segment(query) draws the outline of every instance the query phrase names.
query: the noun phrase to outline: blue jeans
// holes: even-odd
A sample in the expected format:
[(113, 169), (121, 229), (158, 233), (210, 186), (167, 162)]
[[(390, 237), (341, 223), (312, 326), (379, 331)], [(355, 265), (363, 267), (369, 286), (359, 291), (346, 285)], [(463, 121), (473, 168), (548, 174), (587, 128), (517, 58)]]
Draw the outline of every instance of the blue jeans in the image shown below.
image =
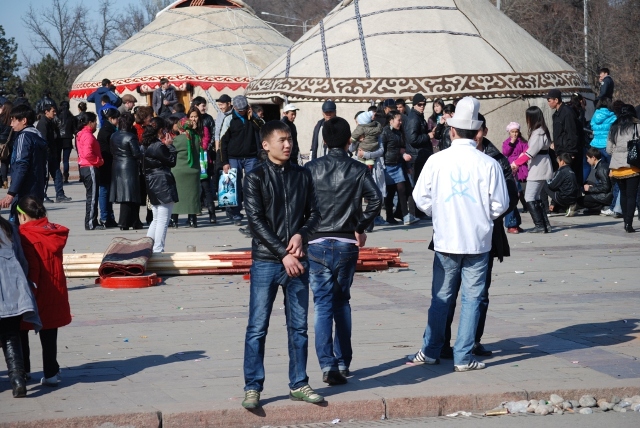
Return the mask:
[(72, 149), (71, 147), (67, 148), (63, 148), (62, 151), (63, 172), (63, 176), (67, 178), (68, 180), (69, 171), (70, 167), (69, 166), (70, 157)]
[(229, 159), (229, 164), (231, 168), (236, 168), (237, 170), (236, 192), (238, 205), (234, 207), (227, 208), (234, 217), (241, 216), (243, 197), (243, 187), (242, 185), (243, 175), (248, 173), (258, 166), (258, 158), (245, 158), (243, 159)]
[(45, 196), (48, 189), (49, 176), (54, 179), (54, 185), (56, 196), (56, 198), (66, 197), (63, 188), (63, 178), (62, 173), (60, 169), (60, 160), (54, 156), (49, 156), (47, 163), (48, 172), (47, 179), (45, 183)]
[(115, 220), (115, 216), (113, 210), (113, 203), (109, 202), (110, 186), (99, 186), (99, 192), (98, 201), (100, 213), (100, 221), (105, 222), (110, 219)]
[(505, 227), (509, 228), (513, 228), (518, 227), (521, 225), (521, 217), (519, 212), (517, 208), (516, 208), (512, 211), (511, 211), (505, 215), (504, 219), (505, 223)]
[(486, 278), (490, 253), (475, 255), (451, 254), (436, 252), (433, 264), (432, 299), (428, 313), (428, 323), (423, 337), (424, 341), (422, 350), (428, 357), (438, 359), (444, 344), (448, 313), (453, 300), (458, 290), (462, 291), (460, 319), (457, 337), (454, 347), (454, 365), (467, 365), (471, 360), (471, 354), (475, 341), (476, 331), (480, 315), (480, 305), (486, 293)]
[(307, 320), (308, 314), (309, 290), (308, 261), (301, 261), (305, 269), (305, 273), (297, 278), (288, 278), (283, 264), (253, 260), (251, 271), (249, 317), (245, 339), (244, 363), (245, 391), (252, 390), (262, 391), (265, 377), (264, 365), (265, 343), (272, 309), (278, 289), (282, 285), (284, 293), (284, 302), (288, 339), (289, 365), (289, 388), (293, 390), (308, 384), (308, 377), (306, 373), (308, 350)]
[[(320, 367), (323, 372), (349, 369), (352, 358), (351, 333), (352, 326), (350, 300), (350, 290), (355, 272), (359, 251), (357, 245), (333, 240), (326, 240), (319, 243), (310, 245), (308, 249), (310, 272), (310, 283), (313, 294), (315, 317), (315, 345)], [(331, 335), (335, 321), (335, 340)]]

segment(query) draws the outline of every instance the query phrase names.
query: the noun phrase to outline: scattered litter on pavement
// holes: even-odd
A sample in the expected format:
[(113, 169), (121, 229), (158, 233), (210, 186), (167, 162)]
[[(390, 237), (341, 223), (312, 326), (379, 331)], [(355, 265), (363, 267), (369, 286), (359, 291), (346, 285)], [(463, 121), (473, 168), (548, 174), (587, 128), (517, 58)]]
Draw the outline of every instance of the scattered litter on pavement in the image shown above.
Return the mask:
[(140, 338), (145, 339), (148, 337), (146, 335), (142, 335), (141, 337), (140, 335)]
[(485, 412), (485, 416), (495, 416), (506, 415), (508, 414), (508, 410), (503, 408), (499, 408), (497, 409), (496, 409)]
[(130, 339), (126, 338), (122, 341), (125, 342), (129, 342), (129, 340)]
[(530, 244), (534, 242), (532, 241), (524, 241), (520, 243), (524, 244)]
[(448, 417), (452, 417), (463, 416), (468, 417), (472, 415), (472, 413), (471, 412), (459, 411), (457, 412), (446, 415)]
[(526, 272), (522, 271), (515, 271), (516, 274), (523, 274)]
[(337, 424), (341, 422), (341, 420), (339, 419), (334, 419), (332, 422), (332, 424)]
[(580, 362), (576, 360), (577, 361), (572, 361), (573, 364), (577, 364)]

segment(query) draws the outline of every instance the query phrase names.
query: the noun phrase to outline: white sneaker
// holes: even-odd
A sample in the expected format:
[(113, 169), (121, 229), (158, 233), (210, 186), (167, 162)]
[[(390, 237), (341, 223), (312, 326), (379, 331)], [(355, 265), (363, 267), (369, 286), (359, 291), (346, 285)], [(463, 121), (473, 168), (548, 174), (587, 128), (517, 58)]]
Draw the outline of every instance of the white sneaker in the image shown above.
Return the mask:
[(57, 387), (60, 380), (57, 374), (50, 378), (41, 378), (40, 384), (44, 386)]
[(413, 355), (407, 355), (407, 357), (408, 361), (413, 363), (414, 364), (418, 365), (419, 364), (425, 364), (432, 365), (439, 364), (439, 360), (428, 357), (420, 350), (415, 354)]
[(600, 215), (605, 216), (612, 216), (614, 213), (614, 211), (609, 208), (605, 209), (607, 210), (601, 210)]
[(639, 214), (637, 207), (634, 213), (634, 216), (638, 216), (638, 212)]
[(410, 214), (406, 214), (408, 215), (404, 217), (403, 220), (404, 225), (410, 225), (415, 223), (419, 221), (419, 219)]
[(472, 360), (469, 364), (465, 365), (454, 365), (454, 371), (457, 372), (463, 372), (475, 370), (480, 370), (485, 368), (486, 367), (485, 363), (479, 362), (475, 360)]
[(571, 204), (567, 210), (565, 216), (567, 217), (571, 217), (575, 216), (577, 209), (577, 204)]

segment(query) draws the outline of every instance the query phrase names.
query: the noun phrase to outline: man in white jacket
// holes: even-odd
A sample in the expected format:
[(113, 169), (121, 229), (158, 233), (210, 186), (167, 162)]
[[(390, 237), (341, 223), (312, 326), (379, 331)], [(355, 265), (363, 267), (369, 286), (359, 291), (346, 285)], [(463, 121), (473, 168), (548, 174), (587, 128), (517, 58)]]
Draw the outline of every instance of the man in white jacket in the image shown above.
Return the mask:
[(478, 120), (479, 102), (475, 98), (465, 97), (457, 104), (455, 117), (448, 120), (451, 130), (452, 144), (450, 148), (431, 156), (427, 162), (414, 189), (413, 196), (417, 207), (433, 219), (433, 239), (435, 254), (433, 266), (432, 297), (422, 348), (414, 355), (407, 356), (414, 364), (438, 364), (440, 352), (444, 342), (447, 315), (453, 294), (457, 295), (456, 288), (460, 287), (462, 304), (457, 339), (454, 346), (454, 371), (465, 371), (483, 369), (486, 365), (471, 358), (480, 311), (479, 306), (485, 286), (487, 270), (492, 244), (493, 221), (508, 209), (509, 199), (506, 183), (499, 163), (478, 150), (474, 139), (481, 130), (482, 122)]

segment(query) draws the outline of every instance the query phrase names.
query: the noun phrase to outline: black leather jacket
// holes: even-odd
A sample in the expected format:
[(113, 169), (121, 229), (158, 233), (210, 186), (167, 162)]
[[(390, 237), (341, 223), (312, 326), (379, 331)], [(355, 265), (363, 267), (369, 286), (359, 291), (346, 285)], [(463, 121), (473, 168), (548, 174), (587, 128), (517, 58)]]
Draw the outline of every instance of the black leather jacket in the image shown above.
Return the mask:
[[(322, 220), (312, 240), (323, 237), (341, 237), (355, 239), (354, 232), (363, 233), (379, 214), (382, 206), (382, 199), (381, 194), (371, 175), (368, 167), (362, 163), (351, 159), (343, 149), (333, 148), (324, 156), (306, 164), (312, 175)], [(362, 207), (362, 198), (368, 201), (366, 209), (363, 214)]]
[(168, 146), (159, 141), (150, 144), (144, 152), (144, 169), (147, 188), (147, 192), (151, 205), (156, 205), (166, 204), (179, 201), (176, 182), (171, 170), (176, 165), (177, 155), (177, 151), (172, 145)]
[(560, 204), (566, 206), (575, 203), (580, 192), (575, 174), (569, 165), (562, 166), (556, 172), (553, 177), (548, 183), (548, 188), (556, 193), (554, 199)]
[(405, 137), (402, 131), (393, 129), (389, 126), (385, 126), (381, 135), (384, 151), (384, 160), (386, 165), (396, 165), (402, 161), (402, 149), (405, 149)]
[(587, 183), (591, 186), (588, 191), (583, 192), (591, 197), (604, 205), (610, 205), (613, 199), (612, 184), (609, 175), (609, 164), (602, 158), (591, 171), (587, 179)]
[(294, 165), (288, 162), (282, 166), (273, 163), (267, 159), (245, 177), (243, 190), (245, 208), (250, 229), (253, 235), (252, 246), (252, 259), (256, 260), (279, 263), (288, 253), (286, 248), (291, 238), (296, 234), (300, 234), (303, 240), (305, 254), (309, 238), (316, 230), (320, 223), (321, 217), (316, 200), (316, 194), (310, 171), (306, 168)]
[(428, 132), (428, 126), (423, 114), (419, 114), (416, 110), (412, 108), (408, 115), (406, 123), (403, 125), (405, 133), (406, 148), (406, 152), (412, 156), (414, 160), (417, 159), (418, 152), (424, 149), (433, 154), (433, 149)]
[(209, 130), (210, 140), (206, 142), (207, 144), (207, 150), (211, 150), (215, 148), (215, 143), (214, 139), (215, 133), (215, 122), (214, 118), (210, 115), (205, 112), (202, 116), (202, 125)]
[(553, 113), (553, 141), (556, 154), (566, 153), (577, 154), (581, 148), (578, 140), (577, 121), (575, 113), (571, 107), (563, 103), (559, 110)]

